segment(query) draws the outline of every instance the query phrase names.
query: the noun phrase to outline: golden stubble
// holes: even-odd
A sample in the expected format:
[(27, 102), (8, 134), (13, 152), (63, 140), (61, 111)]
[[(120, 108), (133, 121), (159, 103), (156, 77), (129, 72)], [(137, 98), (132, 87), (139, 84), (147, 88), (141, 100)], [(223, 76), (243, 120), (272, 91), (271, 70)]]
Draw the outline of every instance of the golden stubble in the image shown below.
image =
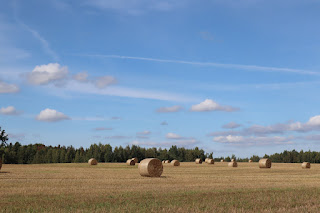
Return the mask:
[(91, 166), (86, 163), (80, 164), (49, 164), (27, 165), (4, 165), (0, 173), (0, 211), (50, 211), (54, 212), (69, 211), (84, 212), (88, 211), (141, 212), (165, 212), (169, 211), (182, 212), (188, 211), (193, 212), (243, 212), (275, 212), (283, 210), (295, 212), (308, 210), (312, 211), (320, 207), (320, 165), (313, 163), (310, 170), (302, 169), (300, 164), (287, 164), (273, 163), (271, 169), (260, 169), (257, 163), (238, 163), (238, 167), (228, 167), (226, 162), (218, 162), (213, 165), (189, 163), (182, 162), (178, 168), (168, 164), (163, 164), (164, 168), (162, 176), (158, 178), (143, 177), (139, 175), (138, 166), (128, 166), (124, 163), (100, 163), (95, 166)]

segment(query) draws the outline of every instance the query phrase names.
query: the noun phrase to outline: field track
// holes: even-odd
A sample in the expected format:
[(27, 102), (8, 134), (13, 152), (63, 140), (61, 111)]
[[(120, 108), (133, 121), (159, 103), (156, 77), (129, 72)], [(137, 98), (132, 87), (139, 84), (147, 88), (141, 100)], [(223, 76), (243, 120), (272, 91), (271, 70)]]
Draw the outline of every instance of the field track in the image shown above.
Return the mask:
[(119, 212), (285, 212), (318, 212), (320, 208), (320, 164), (312, 164), (310, 169), (302, 169), (300, 164), (283, 164), (273, 163), (271, 169), (260, 169), (257, 163), (239, 163), (237, 168), (228, 167), (226, 162), (222, 163), (218, 162), (213, 165), (189, 163), (183, 163), (178, 167), (174, 167), (168, 164), (164, 164), (164, 171), (161, 178), (147, 178), (139, 175), (137, 166), (128, 166), (124, 163), (100, 163), (96, 166), (90, 166), (86, 164), (48, 164), (26, 165), (3, 165), (0, 174), (0, 212)]

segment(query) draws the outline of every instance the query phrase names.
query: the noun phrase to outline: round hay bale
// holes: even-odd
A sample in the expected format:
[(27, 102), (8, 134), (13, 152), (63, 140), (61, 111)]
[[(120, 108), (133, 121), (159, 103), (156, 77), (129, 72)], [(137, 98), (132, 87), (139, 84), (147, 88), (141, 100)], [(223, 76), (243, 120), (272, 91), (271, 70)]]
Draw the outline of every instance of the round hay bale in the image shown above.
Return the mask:
[(165, 163), (170, 163), (170, 160), (166, 160)]
[(162, 162), (164, 165), (165, 161), (165, 160), (163, 160)]
[(311, 164), (308, 162), (303, 162), (302, 164), (302, 168), (305, 169), (310, 169), (311, 168)]
[(232, 161), (234, 162), (229, 162), (228, 165), (228, 167), (237, 167), (238, 166), (236, 161)]
[(195, 161), (196, 164), (202, 164), (202, 160), (199, 158), (198, 157)]
[(220, 162), (224, 162), (223, 158), (222, 160), (221, 158)]
[(207, 162), (210, 158), (206, 158), (205, 161), (206, 164)]
[(134, 166), (135, 164), (135, 160), (133, 159), (128, 159), (126, 162), (127, 165), (130, 166)]
[(92, 158), (91, 159), (90, 158), (88, 162), (89, 164), (90, 165), (97, 165), (98, 163), (96, 159)]
[(272, 163), (270, 159), (266, 158), (262, 159), (260, 159), (259, 163), (259, 167), (262, 168), (271, 168)]
[(234, 162), (236, 160), (232, 159), (231, 158), (231, 162)]
[(176, 166), (180, 166), (180, 162), (177, 160), (173, 160), (172, 162), (171, 160), (171, 165)]
[(250, 160), (247, 162), (251, 163), (254, 161)]
[(214, 164), (214, 160), (212, 159), (208, 159), (207, 162), (207, 164)]
[(138, 163), (138, 158), (133, 158), (131, 159), (135, 161), (135, 163)]
[(163, 166), (160, 160), (156, 158), (148, 158), (141, 161), (138, 167), (140, 175), (142, 176), (151, 177), (160, 177), (163, 172)]

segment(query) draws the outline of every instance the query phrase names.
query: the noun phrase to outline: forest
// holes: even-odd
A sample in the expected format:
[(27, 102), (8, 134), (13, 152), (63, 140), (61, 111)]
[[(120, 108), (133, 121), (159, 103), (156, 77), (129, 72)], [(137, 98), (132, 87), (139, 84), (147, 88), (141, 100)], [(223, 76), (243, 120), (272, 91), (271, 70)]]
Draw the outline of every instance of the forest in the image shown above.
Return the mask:
[(144, 148), (135, 145), (123, 147), (121, 146), (113, 148), (110, 144), (93, 144), (88, 148), (75, 148), (72, 146), (47, 146), (43, 144), (37, 144), (21, 145), (18, 141), (14, 144), (10, 143), (0, 148), (0, 153), (2, 153), (3, 162), (7, 164), (30, 164), (53, 163), (81, 163), (86, 162), (91, 158), (95, 158), (100, 162), (125, 162), (128, 158), (136, 157), (141, 160), (141, 159), (154, 157), (163, 160), (171, 160), (176, 159), (182, 162), (194, 161), (197, 157), (203, 160), (207, 157), (215, 159), (215, 161), (219, 161), (223, 159), (228, 162), (233, 158), (240, 162), (246, 162), (250, 159), (257, 163), (262, 158), (270, 158), (272, 162), (287, 163), (300, 163), (306, 161), (312, 163), (320, 163), (320, 152), (310, 151), (303, 151), (297, 152), (296, 150), (288, 151), (284, 151), (281, 153), (276, 153), (271, 155), (257, 156), (254, 155), (249, 158), (238, 158), (234, 155), (225, 157), (219, 156), (219, 153), (207, 153), (202, 149), (196, 147), (192, 149), (188, 149), (181, 147), (173, 146), (169, 149), (155, 148)]

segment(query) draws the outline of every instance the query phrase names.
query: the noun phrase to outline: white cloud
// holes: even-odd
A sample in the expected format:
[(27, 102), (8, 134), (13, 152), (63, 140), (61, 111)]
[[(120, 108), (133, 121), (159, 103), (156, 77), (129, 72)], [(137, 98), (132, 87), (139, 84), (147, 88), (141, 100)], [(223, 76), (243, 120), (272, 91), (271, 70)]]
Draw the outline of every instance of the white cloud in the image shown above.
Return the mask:
[(307, 125), (316, 126), (320, 126), (320, 115), (316, 115), (318, 116), (311, 117), (307, 123)]
[(205, 100), (199, 104), (194, 105), (191, 107), (191, 111), (196, 111), (200, 112), (209, 111), (223, 111), (230, 112), (238, 110), (239, 109), (229, 106), (223, 106), (214, 101), (210, 99), (207, 99)]
[(176, 105), (175, 106), (167, 107), (162, 107), (156, 110), (157, 112), (162, 113), (177, 112), (182, 110), (183, 108), (183, 107)]
[(106, 88), (107, 86), (115, 84), (117, 82), (115, 78), (111, 76), (101, 76), (103, 77), (98, 77), (95, 82), (95, 86), (100, 89)]
[(32, 72), (28, 74), (27, 79), (28, 77), (28, 82), (35, 85), (44, 85), (54, 81), (61, 80), (67, 77), (68, 73), (68, 68), (65, 66), (61, 67), (60, 64), (56, 63), (48, 63), (50, 64), (36, 66)]
[(73, 76), (74, 81), (75, 80), (81, 82), (87, 82), (88, 80), (88, 73), (86, 72), (80, 72), (76, 74)]
[(214, 142), (230, 144), (249, 145), (270, 145), (275, 144), (273, 145), (280, 144), (291, 144), (295, 143), (291, 140), (295, 138), (293, 137), (281, 137), (277, 136), (269, 137), (253, 137), (255, 136), (247, 137), (235, 135), (229, 135), (227, 136), (218, 136), (213, 138), (213, 140)]
[(137, 135), (149, 135), (152, 133), (150, 131), (146, 130), (145, 131), (139, 132), (137, 132)]
[(0, 80), (0, 94), (3, 93), (16, 93), (20, 91), (19, 87), (17, 85), (13, 84), (9, 84)]
[(167, 133), (166, 136), (167, 139), (182, 139), (185, 138), (177, 134), (173, 133)]
[(20, 113), (14, 108), (16, 107), (10, 106), (6, 107), (2, 107), (0, 110), (0, 114), (9, 115), (17, 115)]
[(237, 128), (241, 126), (242, 125), (235, 122), (230, 122), (230, 123), (223, 125), (222, 128), (227, 129), (233, 129)]
[(65, 120), (71, 119), (66, 115), (53, 109), (51, 109), (47, 108), (47, 109), (41, 111), (39, 115), (36, 116), (36, 119), (40, 121), (51, 122), (55, 122)]

